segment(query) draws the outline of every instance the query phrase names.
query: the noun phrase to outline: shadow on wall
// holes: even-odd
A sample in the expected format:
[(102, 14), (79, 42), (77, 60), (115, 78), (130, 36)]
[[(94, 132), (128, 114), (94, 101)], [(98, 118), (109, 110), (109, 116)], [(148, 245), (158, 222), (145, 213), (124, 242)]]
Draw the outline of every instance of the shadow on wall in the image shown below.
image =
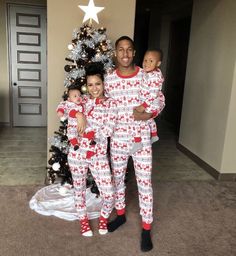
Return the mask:
[(1, 91), (0, 94), (0, 111), (1, 109), (0, 114), (0, 126), (7, 125), (9, 125), (9, 108), (6, 107), (9, 101), (9, 99), (7, 99), (7, 95), (2, 93)]

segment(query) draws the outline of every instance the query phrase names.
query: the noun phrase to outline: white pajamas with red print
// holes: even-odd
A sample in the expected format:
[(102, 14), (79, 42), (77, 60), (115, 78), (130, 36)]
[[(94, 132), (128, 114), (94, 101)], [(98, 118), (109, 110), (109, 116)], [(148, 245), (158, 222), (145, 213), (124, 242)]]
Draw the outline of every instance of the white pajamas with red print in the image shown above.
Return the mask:
[[(146, 113), (152, 113), (156, 110), (156, 106), (159, 104), (160, 108), (158, 110), (157, 115), (162, 111), (165, 105), (165, 99), (163, 94), (161, 90), (162, 90), (162, 85), (164, 81), (164, 78), (160, 69), (157, 69), (147, 73), (148, 79), (148, 83), (146, 84), (142, 84), (139, 96), (142, 104), (145, 108)], [(151, 136), (157, 136), (157, 128), (154, 119), (149, 119), (148, 121), (149, 127), (150, 125)], [(140, 130), (137, 126), (135, 137), (140, 137)]]
[[(113, 134), (111, 137), (111, 159), (115, 190), (115, 209), (120, 210), (125, 209), (125, 187), (124, 180), (131, 148), (134, 141), (133, 131), (134, 127), (133, 108), (142, 104), (139, 98), (141, 87), (144, 83), (147, 87), (147, 75), (141, 68), (137, 67), (136, 68), (135, 74), (125, 77), (119, 74), (118, 70), (116, 70), (112, 73), (107, 75), (105, 79), (105, 90), (108, 96), (113, 98), (117, 101), (118, 115), (118, 120)], [(141, 136), (143, 145), (142, 149), (132, 154), (139, 195), (139, 199), (140, 213), (142, 217), (142, 221), (148, 224), (152, 223), (153, 219), (153, 195), (151, 179), (152, 163), (152, 151), (150, 137), (150, 129), (147, 121), (140, 121)], [(161, 107), (158, 103), (154, 112), (152, 113), (157, 113)]]
[[(114, 206), (114, 193), (111, 176), (111, 172), (107, 155), (107, 137), (112, 135), (116, 120), (117, 114), (117, 107), (115, 101), (111, 99), (107, 99), (102, 102), (92, 99), (88, 99), (84, 106), (85, 108), (85, 114), (87, 121), (86, 133), (94, 130), (94, 140), (96, 141), (96, 145), (92, 146), (87, 143), (83, 143), (84, 140), (89, 141), (89, 138), (78, 137), (80, 145), (79, 149), (75, 152), (71, 147), (68, 157), (68, 161), (72, 175), (75, 194), (75, 204), (78, 214), (80, 220), (87, 218), (85, 199), (86, 183), (87, 171), (90, 170), (97, 185), (102, 199), (101, 217), (108, 218)], [(86, 159), (85, 153), (92, 148), (89, 147), (94, 147), (95, 155), (88, 159)]]
[(84, 109), (82, 105), (71, 102), (67, 102), (67, 106), (66, 111), (68, 115), (67, 135), (67, 136), (72, 146), (79, 146), (78, 137), (77, 124), (77, 120), (76, 115), (79, 111), (79, 113), (83, 113), (84, 111)]
[(68, 101), (70, 100), (64, 100), (66, 101), (61, 101), (57, 107), (56, 112), (60, 112), (62, 113), (65, 120), (68, 119), (68, 113), (72, 105), (71, 106), (71, 102), (73, 105), (73, 102)]

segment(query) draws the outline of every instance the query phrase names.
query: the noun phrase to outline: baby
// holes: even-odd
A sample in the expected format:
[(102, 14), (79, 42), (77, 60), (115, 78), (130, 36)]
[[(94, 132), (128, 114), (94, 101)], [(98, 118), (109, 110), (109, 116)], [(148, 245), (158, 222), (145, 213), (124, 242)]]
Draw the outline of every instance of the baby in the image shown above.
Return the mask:
[[(82, 122), (84, 121), (83, 114), (84, 113), (83, 100), (80, 90), (78, 87), (70, 87), (67, 92), (68, 97), (66, 101), (61, 101), (57, 108), (57, 115), (60, 117), (61, 121), (68, 119), (67, 134), (70, 144), (73, 148), (69, 150), (73, 150), (76, 151), (81, 145), (80, 144), (82, 143), (84, 147), (88, 148), (93, 149), (93, 146), (97, 143), (92, 139), (93, 131), (91, 131), (81, 134), (79, 134), (77, 128), (78, 122)], [(88, 159), (92, 157), (95, 153), (95, 152), (91, 150), (87, 150), (86, 154), (86, 158)], [(78, 137), (82, 135), (81, 143), (79, 143)], [(85, 122), (84, 127), (86, 124)]]

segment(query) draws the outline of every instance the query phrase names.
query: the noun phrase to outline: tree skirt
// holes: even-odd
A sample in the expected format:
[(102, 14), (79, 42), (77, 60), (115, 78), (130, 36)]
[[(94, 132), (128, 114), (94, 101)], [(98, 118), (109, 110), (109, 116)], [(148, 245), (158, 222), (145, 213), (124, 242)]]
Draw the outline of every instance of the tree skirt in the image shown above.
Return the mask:
[[(75, 208), (74, 201), (74, 193), (73, 188), (68, 188), (66, 189), (59, 184), (54, 184), (44, 187), (36, 192), (36, 193), (32, 198), (29, 203), (30, 208), (40, 214), (48, 216), (52, 215), (57, 217), (63, 219), (70, 221), (78, 220), (78, 216)], [(90, 188), (86, 188), (86, 198), (87, 214), (89, 219), (95, 219), (99, 217), (101, 208), (102, 201), (100, 197), (95, 194), (91, 192)]]

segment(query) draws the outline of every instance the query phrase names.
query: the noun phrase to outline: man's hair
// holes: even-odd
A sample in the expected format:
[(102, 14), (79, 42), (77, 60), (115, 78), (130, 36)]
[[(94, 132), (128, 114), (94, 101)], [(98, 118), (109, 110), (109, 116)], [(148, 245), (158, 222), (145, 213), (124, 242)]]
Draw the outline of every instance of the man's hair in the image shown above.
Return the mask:
[(122, 36), (116, 40), (115, 44), (115, 48), (117, 48), (118, 43), (121, 41), (125, 40), (129, 41), (132, 45), (133, 49), (136, 48), (134, 46), (134, 42), (130, 37), (126, 36)]
[(163, 59), (163, 51), (159, 48), (155, 49), (148, 49), (145, 53), (145, 54), (149, 52), (154, 52), (158, 53), (160, 57), (160, 61), (164, 60)]

